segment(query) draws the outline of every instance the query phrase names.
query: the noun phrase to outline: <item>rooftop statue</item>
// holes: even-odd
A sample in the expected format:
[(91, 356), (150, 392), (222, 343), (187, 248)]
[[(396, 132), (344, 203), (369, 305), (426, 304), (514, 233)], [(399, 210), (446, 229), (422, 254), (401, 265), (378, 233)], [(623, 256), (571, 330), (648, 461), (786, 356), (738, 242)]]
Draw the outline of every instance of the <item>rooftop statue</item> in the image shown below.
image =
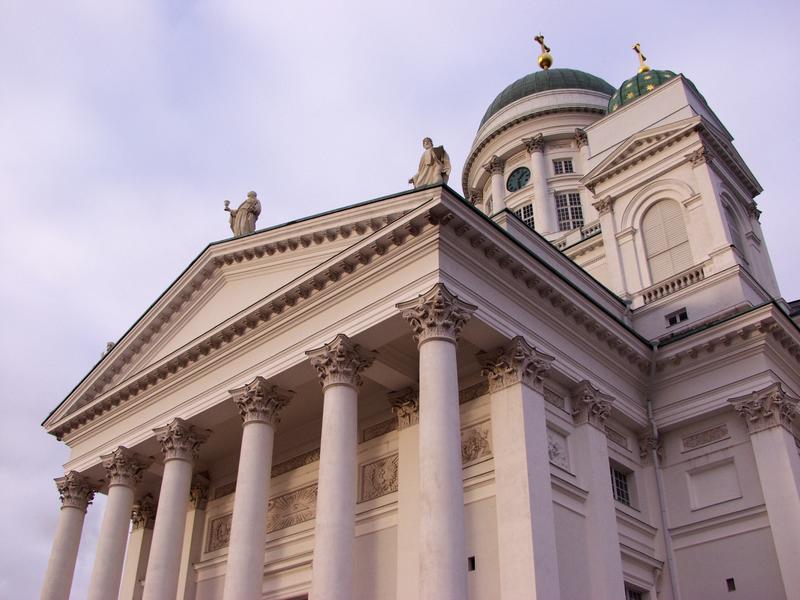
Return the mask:
[(434, 147), (431, 139), (427, 137), (423, 139), (423, 148), (425, 149), (420, 159), (418, 171), (409, 181), (416, 188), (434, 184), (447, 183), (451, 170), (451, 166), (449, 156), (442, 146)]
[(247, 195), (246, 199), (237, 209), (230, 209), (230, 201), (224, 200), (224, 210), (230, 213), (230, 218), (229, 222), (235, 238), (255, 232), (255, 225), (261, 210), (261, 206), (260, 202), (257, 198), (256, 192), (250, 191)]

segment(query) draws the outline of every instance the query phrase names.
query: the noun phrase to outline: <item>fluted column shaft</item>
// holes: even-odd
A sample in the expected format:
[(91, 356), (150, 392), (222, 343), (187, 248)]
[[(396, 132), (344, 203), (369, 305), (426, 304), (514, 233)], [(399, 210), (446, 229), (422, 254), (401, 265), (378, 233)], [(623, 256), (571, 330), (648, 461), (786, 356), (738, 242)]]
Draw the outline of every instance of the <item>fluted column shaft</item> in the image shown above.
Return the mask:
[(344, 335), (339, 335), (330, 343), (319, 349), (308, 352), (312, 365), (317, 371), (323, 386), (323, 415), (320, 451), (311, 596), (311, 600), (350, 600), (353, 596), (353, 555), (355, 528), (357, 449), (357, 387), (361, 384), (360, 373), (372, 360), (372, 354), (364, 352)]
[(89, 587), (89, 600), (112, 600), (118, 597), (135, 489), (141, 478), (145, 464), (135, 455), (125, 448), (121, 447), (114, 452), (101, 458), (109, 480), (109, 490), (96, 550), (96, 556)]
[(290, 395), (258, 376), (252, 383), (230, 392), (243, 420), (243, 431), (232, 520), (230, 542), (223, 597), (227, 600), (253, 600), (261, 598), (263, 577), (268, 502), (270, 485), (275, 428), (279, 421), (279, 412), (288, 402)]
[(419, 456), (420, 504), (420, 599), (461, 600), (467, 597), (466, 564), (466, 543), (464, 525), (464, 504), (456, 344), (461, 330), (476, 307), (461, 301), (440, 283), (416, 300), (399, 304), (403, 317), (410, 323), (419, 347)]
[(62, 502), (62, 506), (44, 581), (41, 596), (42, 600), (68, 600), (70, 593), (86, 510), (94, 495), (93, 486), (76, 472), (72, 471), (65, 476), (55, 480)]
[(177, 592), (182, 544), (192, 478), (193, 464), (199, 446), (206, 437), (181, 419), (175, 419), (167, 425), (154, 430), (161, 445), (164, 459), (164, 468), (153, 535), (145, 580), (143, 600), (174, 600)]

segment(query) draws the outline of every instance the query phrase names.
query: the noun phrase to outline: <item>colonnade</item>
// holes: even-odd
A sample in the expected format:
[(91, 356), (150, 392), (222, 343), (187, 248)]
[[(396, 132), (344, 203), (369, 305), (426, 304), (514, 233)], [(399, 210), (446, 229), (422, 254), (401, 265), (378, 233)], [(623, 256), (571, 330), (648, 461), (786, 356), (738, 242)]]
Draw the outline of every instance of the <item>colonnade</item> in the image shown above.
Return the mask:
[[(399, 472), (398, 510), (407, 526), (398, 531), (398, 598), (411, 599), (462, 600), (468, 596), (458, 379), (456, 353), (460, 332), (477, 308), (457, 298), (441, 283), (428, 292), (396, 306), (410, 326), (419, 350), (419, 390), (399, 390), (388, 398), (398, 420)], [(501, 597), (532, 600), (560, 598), (543, 383), (553, 360), (518, 337), (499, 349), (477, 355), (490, 390)], [(153, 431), (162, 449), (164, 467), (157, 511), (148, 497), (135, 502), (135, 492), (149, 461), (122, 446), (101, 458), (109, 491), (90, 586), (89, 599), (106, 600), (118, 597), (127, 545), (133, 583), (144, 575), (144, 600), (174, 600), (179, 589), (181, 561), (186, 559), (184, 532), (190, 500), (206, 496), (192, 485), (194, 459), (208, 435), (179, 418)], [(363, 373), (376, 356), (341, 333), (326, 345), (306, 353), (323, 387), (323, 411), (311, 591), (312, 600), (349, 600), (353, 595), (357, 457), (358, 393)], [(274, 435), (282, 412), (294, 394), (258, 376), (252, 382), (229, 392), (242, 418), (243, 430), (223, 595), (226, 600), (261, 599)], [(582, 449), (583, 483), (586, 489), (586, 543), (596, 551), (587, 567), (594, 597), (612, 599), (625, 595), (604, 425), (614, 400), (585, 380), (574, 386), (571, 400), (577, 448)], [(63, 503), (42, 593), (43, 600), (68, 599), (86, 509), (97, 485), (73, 470), (55, 481)], [(800, 464), (786, 436), (772, 430), (786, 420), (763, 418), (752, 430), (756, 457), (772, 457), (758, 468), (772, 474), (775, 453), (787, 458), (795, 487), (800, 479)], [(792, 485), (778, 494), (764, 489), (768, 512), (791, 521), (800, 510), (796, 496), (786, 504)], [(777, 388), (756, 393), (777, 403), (795, 407)], [(797, 539), (788, 534), (775, 543), (787, 547), (779, 556), (798, 553)], [(753, 397), (733, 400), (738, 411), (752, 415)], [(148, 557), (139, 537), (152, 535)], [(781, 562), (786, 584), (795, 574)], [(128, 532), (133, 509), (134, 528), (130, 542)], [(125, 580), (126, 595), (134, 584)]]

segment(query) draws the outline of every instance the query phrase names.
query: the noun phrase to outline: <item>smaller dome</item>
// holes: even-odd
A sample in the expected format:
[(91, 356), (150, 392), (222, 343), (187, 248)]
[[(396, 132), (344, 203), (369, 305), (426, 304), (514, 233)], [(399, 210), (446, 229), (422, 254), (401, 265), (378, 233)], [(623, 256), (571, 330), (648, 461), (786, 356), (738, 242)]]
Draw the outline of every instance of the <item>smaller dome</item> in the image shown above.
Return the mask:
[(609, 101), (608, 110), (609, 113), (613, 112), (622, 106), (633, 101), (639, 97), (647, 94), (663, 83), (677, 76), (674, 72), (666, 70), (648, 70), (637, 75), (625, 81), (613, 95)]

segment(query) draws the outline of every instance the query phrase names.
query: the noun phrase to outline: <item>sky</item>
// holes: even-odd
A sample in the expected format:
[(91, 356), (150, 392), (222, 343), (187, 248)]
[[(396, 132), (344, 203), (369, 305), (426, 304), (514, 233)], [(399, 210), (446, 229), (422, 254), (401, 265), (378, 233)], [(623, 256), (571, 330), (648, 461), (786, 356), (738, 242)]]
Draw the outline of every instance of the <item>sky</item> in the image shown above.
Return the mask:
[[(800, 299), (797, 271), (796, 146), (800, 79), (794, 73), (800, 48), (796, 31), (800, 10), (798, 2), (496, 2), (448, 1), (360, 2), (176, 1), (54, 2), (3, 0), (0, 24), (0, 287), (0, 399), (4, 413), (0, 428), (0, 496), (7, 547), (0, 565), (0, 598), (32, 598), (38, 596), (58, 516), (58, 497), (52, 478), (62, 475), (67, 451), (39, 425), (96, 362), (108, 341), (115, 341), (209, 242), (230, 236), (222, 200), (238, 205), (250, 189), (257, 191), (263, 206), (259, 228), (407, 189), (426, 135), (446, 147), (455, 168), (450, 178), (458, 192), (463, 162), (485, 109), (506, 85), (537, 68), (534, 35), (543, 32), (558, 67), (576, 68), (598, 75), (616, 86), (636, 72), (637, 60), (630, 46), (639, 41), (652, 67), (682, 72), (694, 82), (734, 137), (737, 148), (766, 191), (759, 197), (762, 225), (784, 298)], [(99, 496), (87, 513), (72, 598), (85, 597), (104, 501)]]

